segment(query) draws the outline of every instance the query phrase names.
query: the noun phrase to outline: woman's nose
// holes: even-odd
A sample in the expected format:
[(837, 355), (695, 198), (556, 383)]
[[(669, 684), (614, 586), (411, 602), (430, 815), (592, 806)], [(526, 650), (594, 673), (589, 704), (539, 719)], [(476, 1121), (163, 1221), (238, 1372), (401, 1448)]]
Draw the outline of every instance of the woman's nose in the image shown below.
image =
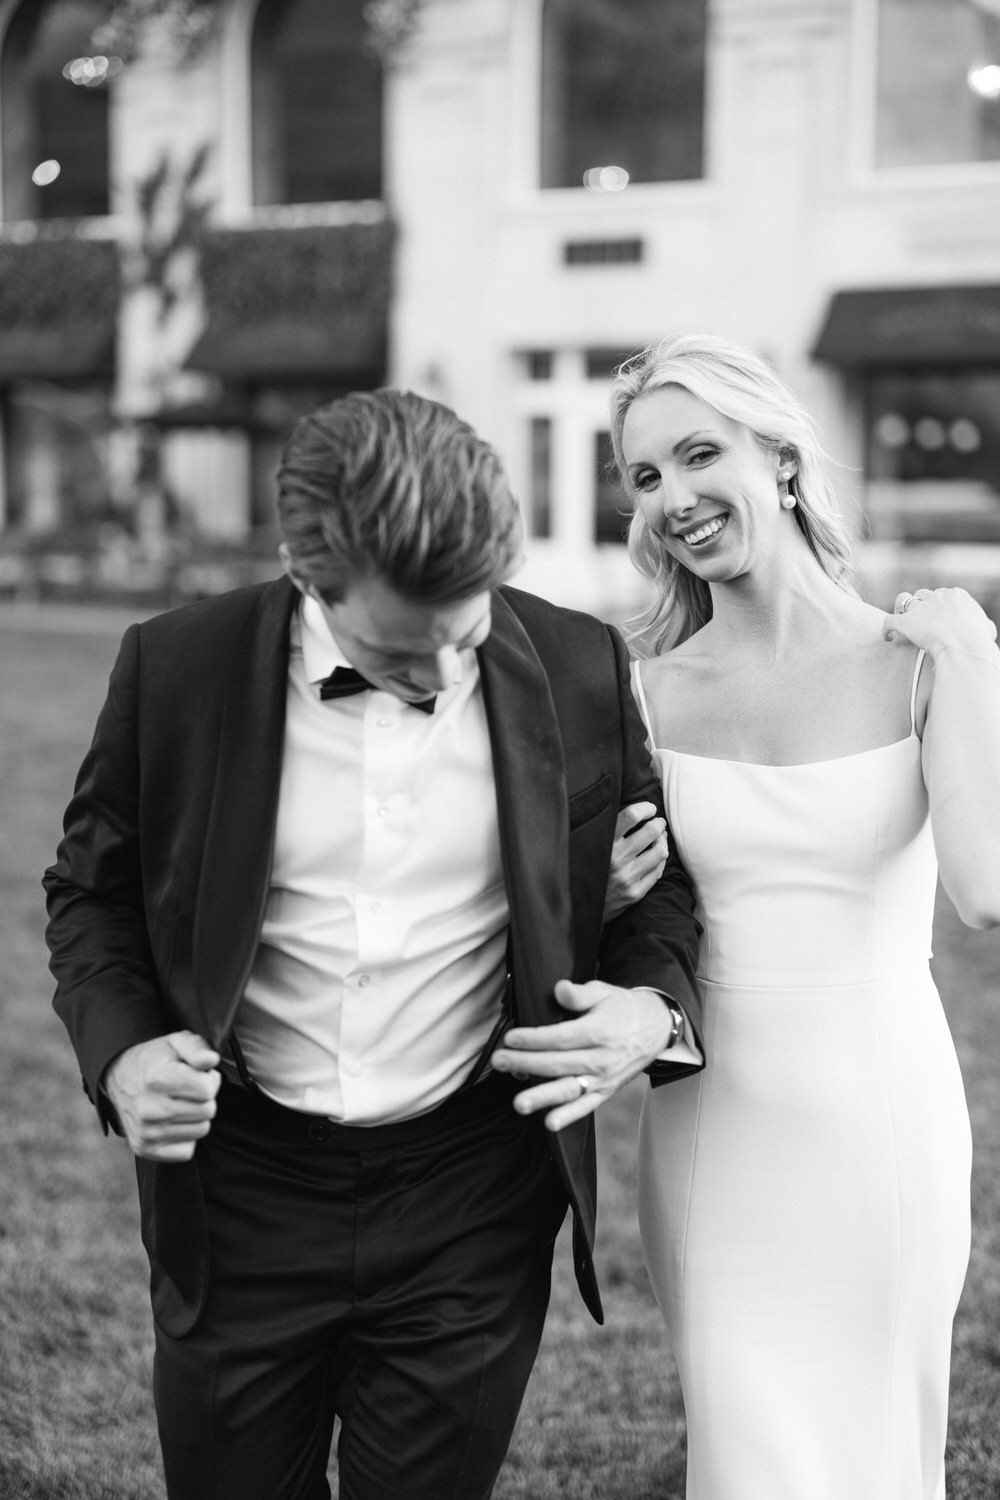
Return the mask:
[(681, 479), (665, 474), (661, 480), (661, 502), (664, 516), (669, 521), (680, 519), (689, 514), (697, 505), (697, 497)]

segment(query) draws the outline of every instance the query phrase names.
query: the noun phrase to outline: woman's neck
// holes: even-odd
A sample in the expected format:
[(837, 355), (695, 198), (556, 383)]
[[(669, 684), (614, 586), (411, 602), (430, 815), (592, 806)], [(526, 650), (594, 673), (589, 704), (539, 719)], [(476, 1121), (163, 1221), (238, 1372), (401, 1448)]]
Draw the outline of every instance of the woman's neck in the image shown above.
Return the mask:
[(713, 616), (703, 633), (705, 646), (745, 657), (764, 658), (768, 661), (828, 647), (837, 636), (858, 631), (871, 615), (870, 607), (835, 584), (810, 554), (765, 575), (748, 575), (729, 583), (711, 585)]

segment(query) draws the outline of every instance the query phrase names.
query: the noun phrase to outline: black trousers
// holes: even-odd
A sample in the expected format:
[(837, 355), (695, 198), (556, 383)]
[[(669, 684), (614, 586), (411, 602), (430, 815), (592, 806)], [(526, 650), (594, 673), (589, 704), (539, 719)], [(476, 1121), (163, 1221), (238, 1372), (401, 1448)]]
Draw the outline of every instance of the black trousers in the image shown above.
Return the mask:
[(329, 1500), (326, 1472), (336, 1415), (341, 1418), (338, 1458), (341, 1500), (488, 1500), (507, 1448), (541, 1336), (549, 1296), (553, 1242), (566, 1211), (566, 1197), (537, 1120), (524, 1120), (513, 1111), (511, 1081), (496, 1075), (417, 1120), (382, 1127), (343, 1127), (283, 1108), (232, 1084), (223, 1084), (218, 1115), (196, 1154), (209, 1217), (210, 1275), (205, 1312), (188, 1336), (174, 1340), (157, 1327), (154, 1388), (169, 1500)]

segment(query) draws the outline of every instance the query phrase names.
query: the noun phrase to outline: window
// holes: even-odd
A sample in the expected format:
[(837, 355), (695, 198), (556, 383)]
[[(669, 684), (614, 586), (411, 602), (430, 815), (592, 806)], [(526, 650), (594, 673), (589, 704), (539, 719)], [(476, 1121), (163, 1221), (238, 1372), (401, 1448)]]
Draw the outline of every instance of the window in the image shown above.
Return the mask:
[(552, 378), (553, 356), (552, 351), (545, 350), (528, 351), (525, 357), (525, 367), (529, 379), (533, 381), (547, 381)]
[(552, 443), (552, 422), (549, 417), (541, 416), (530, 419), (530, 513), (528, 519), (529, 535), (545, 539), (551, 535)]
[(591, 380), (611, 380), (617, 368), (638, 352), (602, 347), (586, 349), (584, 355), (586, 377)]
[(573, 241), (566, 242), (563, 247), (563, 262), (568, 265), (615, 265), (640, 263), (643, 258), (643, 241), (637, 237), (625, 239)]
[(5, 34), (0, 69), (0, 88), (4, 216), (7, 220), (102, 216), (108, 213), (108, 85), (121, 66), (119, 59), (91, 57), (90, 35), (106, 10), (97, 0), (26, 0), (15, 13)]
[(366, 47), (362, 0), (340, 0), (332, 8), (329, 0), (262, 0), (254, 25), (252, 45), (252, 131), (254, 202), (263, 205), (378, 199), (382, 193), (382, 76), (380, 67)]
[(515, 354), (513, 403), (521, 420), (512, 473), (516, 491), (523, 499), (528, 537), (551, 544), (551, 553), (561, 559), (590, 556), (598, 549), (617, 553), (626, 536), (630, 508), (617, 483), (608, 424), (608, 389), (610, 369), (619, 360), (617, 349), (595, 347), (551, 350), (547, 380), (532, 380), (532, 356), (540, 351)]
[(629, 519), (628, 506), (616, 480), (613, 452), (610, 433), (605, 430), (594, 434), (593, 445), (595, 473), (594, 486), (595, 499), (594, 520), (594, 540), (598, 543), (625, 544)]
[(1000, 160), (1000, 9), (994, 0), (878, 0), (876, 166), (893, 167)]
[(8, 525), (20, 535), (93, 533), (113, 516), (109, 498), (107, 441), (110, 424), (110, 397), (107, 387), (97, 384), (62, 385), (24, 381), (6, 391), (0, 404), (5, 432), (4, 474)]
[(874, 535), (949, 541), (1000, 541), (1000, 367), (938, 368), (873, 371), (869, 385), (868, 468), (871, 521)]
[(677, 181), (702, 177), (705, 98), (706, 0), (550, 0), (545, 1), (542, 22), (541, 184), (543, 188), (588, 187), (597, 192), (621, 191), (629, 183)]

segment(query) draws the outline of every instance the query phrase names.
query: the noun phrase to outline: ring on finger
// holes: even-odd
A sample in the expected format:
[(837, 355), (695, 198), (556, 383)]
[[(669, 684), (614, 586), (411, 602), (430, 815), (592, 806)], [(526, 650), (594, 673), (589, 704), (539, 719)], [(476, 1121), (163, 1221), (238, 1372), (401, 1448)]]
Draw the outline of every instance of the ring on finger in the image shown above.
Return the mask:
[(580, 1097), (587, 1093), (594, 1081), (592, 1078), (582, 1075), (575, 1075), (575, 1080), (578, 1084), (580, 1088)]
[(896, 598), (894, 605), (894, 612), (901, 614), (906, 612), (910, 607), (914, 601), (914, 594), (907, 592), (902, 592)]

